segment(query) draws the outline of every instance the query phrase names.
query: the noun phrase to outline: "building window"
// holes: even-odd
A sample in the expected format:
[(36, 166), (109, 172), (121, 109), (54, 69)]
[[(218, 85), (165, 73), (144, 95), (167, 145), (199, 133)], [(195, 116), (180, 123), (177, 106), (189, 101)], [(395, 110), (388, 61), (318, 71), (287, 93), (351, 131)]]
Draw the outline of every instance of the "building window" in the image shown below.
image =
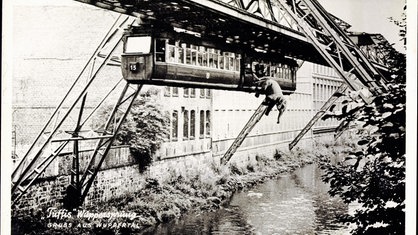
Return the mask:
[(190, 91), (190, 96), (191, 98), (195, 98), (196, 96), (196, 89), (195, 88), (191, 88)]
[(205, 113), (202, 109), (200, 112), (200, 129), (199, 133), (200, 138), (204, 138), (205, 130), (204, 132), (205, 124)]
[(186, 109), (183, 114), (184, 114), (183, 117), (183, 139), (188, 139), (189, 135), (189, 117), (188, 112)]
[(178, 89), (179, 91), (178, 87), (173, 87), (172, 90), (172, 96), (174, 97), (178, 97)]
[(211, 123), (210, 115), (210, 111), (206, 111), (206, 126), (205, 124), (206, 132), (206, 136), (210, 136), (211, 125), (210, 121)]
[(171, 96), (171, 87), (166, 86), (164, 90), (164, 96), (169, 97)]
[(205, 89), (201, 88), (200, 91), (200, 98), (204, 98), (205, 96)]
[(184, 93), (184, 97), (189, 97), (189, 88), (185, 88), (183, 89)]
[(190, 113), (190, 138), (193, 139), (195, 138), (195, 110), (192, 110)]
[(178, 113), (177, 111), (173, 111), (172, 116), (172, 126), (171, 137), (172, 141), (177, 141), (178, 135)]
[(206, 89), (206, 98), (210, 98), (211, 96), (211, 89)]

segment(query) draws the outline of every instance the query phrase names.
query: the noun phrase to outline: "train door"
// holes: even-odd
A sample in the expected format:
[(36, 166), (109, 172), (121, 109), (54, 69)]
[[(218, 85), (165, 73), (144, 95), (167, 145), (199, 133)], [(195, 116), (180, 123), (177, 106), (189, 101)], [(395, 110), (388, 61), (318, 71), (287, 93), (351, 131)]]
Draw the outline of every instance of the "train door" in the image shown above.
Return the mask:
[(123, 53), (121, 57), (122, 66), (122, 74), (124, 78), (129, 82), (136, 83), (142, 83), (151, 78), (152, 71), (153, 65), (153, 38), (149, 35), (132, 35), (126, 34), (123, 39)]

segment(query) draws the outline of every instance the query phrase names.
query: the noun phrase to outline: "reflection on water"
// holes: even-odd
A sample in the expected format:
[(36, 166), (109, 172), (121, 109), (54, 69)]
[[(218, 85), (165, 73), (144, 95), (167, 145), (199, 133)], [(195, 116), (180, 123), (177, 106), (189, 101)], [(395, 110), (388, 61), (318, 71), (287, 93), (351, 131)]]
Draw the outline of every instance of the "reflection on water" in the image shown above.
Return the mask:
[(320, 180), (321, 172), (315, 165), (309, 165), (297, 170), (291, 174), (282, 177), (278, 179), (268, 181), (253, 188), (249, 191), (240, 192), (235, 194), (227, 207), (214, 212), (206, 212), (199, 214), (189, 214), (180, 219), (167, 224), (163, 224), (142, 233), (143, 234), (349, 234), (349, 230), (345, 228), (340, 224), (336, 224), (334, 220), (338, 214), (346, 213), (349, 209), (340, 199), (331, 197), (327, 194), (328, 186)]

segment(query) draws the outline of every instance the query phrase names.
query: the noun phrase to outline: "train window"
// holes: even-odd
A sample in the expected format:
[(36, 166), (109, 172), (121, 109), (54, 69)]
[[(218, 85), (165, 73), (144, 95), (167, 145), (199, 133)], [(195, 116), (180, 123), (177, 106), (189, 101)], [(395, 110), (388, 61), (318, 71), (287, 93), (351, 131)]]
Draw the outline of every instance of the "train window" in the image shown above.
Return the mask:
[(192, 60), (193, 62), (193, 57), (192, 59), (193, 55), (192, 50), (191, 48), (187, 48), (185, 49), (186, 53), (186, 64), (192, 65), (193, 64)]
[(273, 76), (278, 77), (278, 64), (275, 64), (275, 65), (272, 70), (272, 72)]
[(288, 69), (287, 64), (284, 64), (283, 67), (284, 67), (283, 72), (284, 70), (284, 77), (283, 75), (284, 79), (288, 79)]
[(229, 59), (229, 70), (233, 71), (234, 69), (234, 65), (235, 59), (231, 57)]
[(208, 67), (208, 62), (207, 64), (208, 57), (208, 53), (204, 52), (202, 52), (202, 66)]
[(195, 138), (195, 110), (191, 110), (190, 115), (190, 138), (193, 139)]
[(296, 76), (296, 69), (294, 66), (291, 71), (291, 77), (292, 81), (294, 81)]
[(181, 47), (176, 48), (178, 49), (178, 58), (177, 62), (180, 63), (184, 63), (184, 49)]
[(215, 67), (214, 62), (212, 55), (212, 54), (209, 53), (208, 66), (208, 67), (213, 68)]
[(219, 69), (224, 69), (224, 56), (223, 55), (219, 55)]
[(156, 61), (165, 62), (165, 40), (163, 39), (156, 39), (155, 45), (155, 49)]
[(217, 56), (214, 49), (210, 48), (209, 50), (208, 48), (208, 66), (212, 68), (217, 68), (217, 60), (218, 62)]
[(172, 127), (171, 136), (173, 141), (177, 141), (178, 135), (178, 113), (175, 109), (175, 111), (173, 111), (172, 116)]
[(283, 68), (283, 77), (284, 79), (288, 79), (288, 69), (287, 68)]
[(197, 52), (197, 65), (201, 66), (205, 66), (203, 64), (203, 56), (202, 52)]
[(240, 71), (240, 60), (241, 60), (239, 56), (236, 58), (235, 69), (235, 71)]
[(265, 67), (263, 72), (264, 76), (270, 76), (270, 65), (267, 64)]
[(132, 36), (127, 38), (125, 46), (125, 53), (140, 53), (145, 54), (150, 53), (151, 45), (151, 37), (149, 36), (142, 36), (138, 37), (136, 36)]
[(213, 62), (213, 67), (215, 68), (219, 68), (219, 58), (217, 54), (215, 53), (212, 54)]
[(197, 51), (194, 49), (192, 49), (191, 52), (191, 63), (192, 65), (196, 65), (197, 63)]
[(276, 68), (275, 65), (271, 65), (273, 66), (270, 66), (270, 72), (269, 70), (270, 76), (274, 77), (275, 75)]
[(230, 58), (231, 58), (231, 53), (225, 52), (223, 53), (224, 65), (224, 69), (226, 70), (230, 70), (230, 66), (232, 66)]
[(255, 73), (259, 78), (265, 76), (264, 71), (265, 73), (265, 67), (264, 65), (260, 63), (261, 64), (255, 64)]
[(173, 45), (168, 45), (168, 62), (176, 62), (175, 55), (175, 46)]

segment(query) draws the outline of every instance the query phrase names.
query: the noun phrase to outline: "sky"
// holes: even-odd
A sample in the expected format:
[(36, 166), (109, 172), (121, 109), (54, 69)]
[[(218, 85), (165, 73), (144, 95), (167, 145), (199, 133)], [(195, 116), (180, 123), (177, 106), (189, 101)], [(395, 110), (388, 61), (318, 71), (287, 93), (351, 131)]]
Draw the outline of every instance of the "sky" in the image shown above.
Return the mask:
[(343, 20), (352, 25), (351, 31), (374, 33), (380, 33), (391, 43), (395, 43), (394, 47), (399, 51), (404, 52), (403, 45), (398, 34), (400, 29), (395, 24), (389, 21), (389, 17), (400, 20), (402, 15), (405, 0), (318, 0), (326, 10)]

